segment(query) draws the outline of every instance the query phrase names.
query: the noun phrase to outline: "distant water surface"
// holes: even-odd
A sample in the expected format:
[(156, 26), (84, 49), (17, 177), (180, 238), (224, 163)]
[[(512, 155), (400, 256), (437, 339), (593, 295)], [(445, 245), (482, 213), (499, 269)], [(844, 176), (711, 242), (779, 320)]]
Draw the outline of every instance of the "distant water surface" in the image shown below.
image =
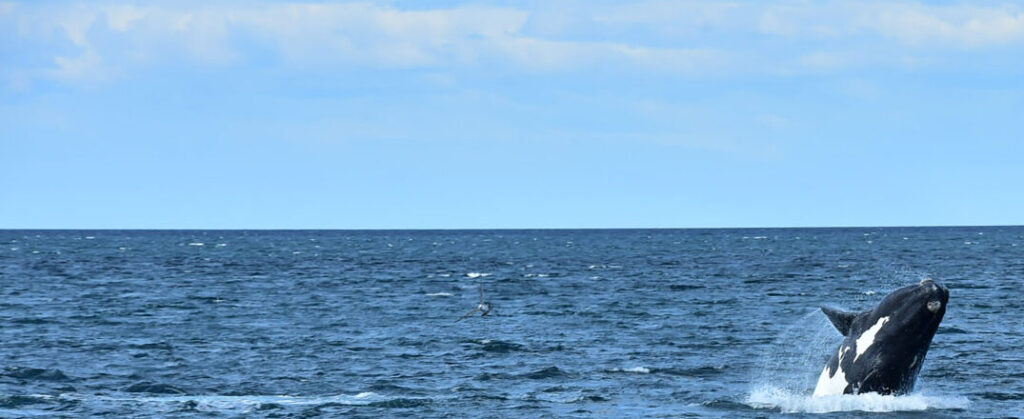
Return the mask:
[[(1024, 412), (1024, 232), (1020, 227), (707, 230), (373, 231), (0, 231), (0, 417), (240, 417), (362, 416), (367, 417), (760, 417), (834, 412), (851, 417), (891, 417), (908, 411), (948, 417), (1021, 416)], [(951, 288), (950, 306), (929, 353), (916, 392), (904, 398), (872, 395), (813, 398), (809, 394), (826, 359), (842, 339), (816, 309), (821, 303), (866, 310), (895, 288), (918, 282), (927, 275)], [(478, 304), (478, 286), (495, 308), (488, 316), (455, 320)]]

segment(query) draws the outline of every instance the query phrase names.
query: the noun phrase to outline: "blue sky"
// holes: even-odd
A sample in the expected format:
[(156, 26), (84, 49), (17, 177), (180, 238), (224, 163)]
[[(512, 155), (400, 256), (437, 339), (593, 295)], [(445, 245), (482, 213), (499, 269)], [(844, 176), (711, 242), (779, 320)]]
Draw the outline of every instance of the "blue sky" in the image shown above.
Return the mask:
[(974, 225), (1024, 224), (1024, 4), (1017, 2), (674, 1), (456, 2), (213, 2), (0, 2), (0, 228), (500, 228)]

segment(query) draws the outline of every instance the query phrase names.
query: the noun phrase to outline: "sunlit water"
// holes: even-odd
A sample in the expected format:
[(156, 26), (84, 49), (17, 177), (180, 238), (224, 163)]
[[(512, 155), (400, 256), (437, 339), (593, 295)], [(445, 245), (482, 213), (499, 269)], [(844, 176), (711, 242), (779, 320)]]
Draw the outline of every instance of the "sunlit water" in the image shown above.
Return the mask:
[[(414, 417), (622, 417), (751, 417), (830, 414), (865, 417), (922, 413), (952, 417), (1020, 416), (1024, 410), (1024, 278), (1024, 228), (871, 229), (359, 232), (343, 231), (0, 231), (0, 416), (312, 417), (317, 416)], [(853, 309), (869, 308), (894, 288), (915, 283), (927, 275), (951, 288), (949, 308), (924, 365), (917, 391), (907, 396), (809, 396), (826, 359), (842, 339), (816, 307), (826, 303)], [(495, 309), (487, 316), (454, 321), (479, 303), (479, 286)]]

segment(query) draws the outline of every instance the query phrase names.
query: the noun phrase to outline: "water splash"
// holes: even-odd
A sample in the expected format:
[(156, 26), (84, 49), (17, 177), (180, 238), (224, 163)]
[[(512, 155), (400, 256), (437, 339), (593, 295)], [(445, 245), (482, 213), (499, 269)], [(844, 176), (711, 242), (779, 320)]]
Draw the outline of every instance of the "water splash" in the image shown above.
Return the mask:
[(812, 392), (821, 370), (827, 361), (830, 353), (838, 346), (842, 339), (819, 309), (810, 310), (786, 328), (762, 354), (760, 374), (752, 380), (756, 388), (770, 385), (793, 393)]
[(745, 402), (749, 406), (760, 409), (777, 409), (784, 413), (823, 413), (857, 411), (870, 412), (892, 412), (923, 411), (931, 409), (946, 410), (962, 410), (969, 407), (970, 402), (966, 397), (958, 396), (930, 395), (917, 393), (903, 396), (881, 395), (874, 393), (855, 395), (839, 395), (814, 397), (806, 393), (796, 393), (783, 389), (766, 386), (755, 389)]

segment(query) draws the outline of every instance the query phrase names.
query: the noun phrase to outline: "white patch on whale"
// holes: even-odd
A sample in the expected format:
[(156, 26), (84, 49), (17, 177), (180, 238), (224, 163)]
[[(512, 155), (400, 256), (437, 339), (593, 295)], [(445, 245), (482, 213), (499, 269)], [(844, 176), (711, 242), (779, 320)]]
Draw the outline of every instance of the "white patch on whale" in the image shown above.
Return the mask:
[(880, 317), (875, 324), (862, 333), (860, 337), (856, 341), (856, 354), (854, 362), (874, 343), (877, 332), (889, 321), (889, 317)]
[(849, 384), (846, 379), (845, 373), (842, 368), (843, 359), (851, 347), (846, 346), (841, 346), (838, 355), (838, 361), (835, 373), (830, 376), (829, 365), (825, 366), (819, 378), (814, 391), (813, 396), (842, 395), (845, 389)]

